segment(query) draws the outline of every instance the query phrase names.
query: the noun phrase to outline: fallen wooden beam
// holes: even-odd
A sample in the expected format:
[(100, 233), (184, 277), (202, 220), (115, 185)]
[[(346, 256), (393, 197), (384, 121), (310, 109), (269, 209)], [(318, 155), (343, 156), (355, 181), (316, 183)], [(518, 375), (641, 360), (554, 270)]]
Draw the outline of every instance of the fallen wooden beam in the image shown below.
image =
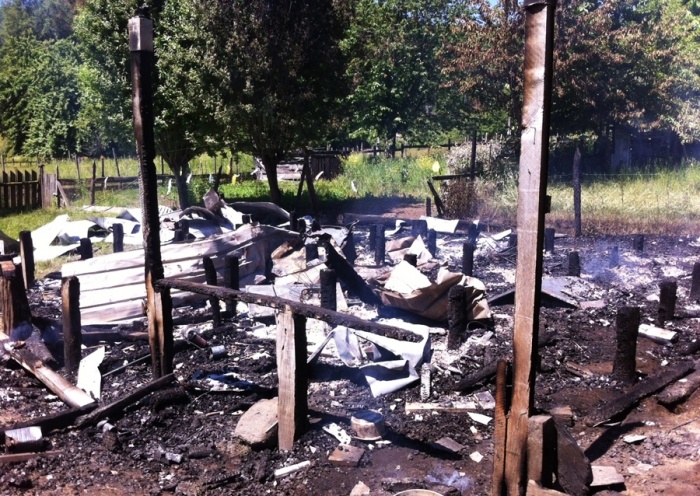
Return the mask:
[(586, 418), (585, 424), (591, 427), (597, 426), (633, 407), (637, 402), (644, 398), (653, 394), (666, 386), (670, 383), (682, 377), (695, 369), (695, 364), (690, 361), (686, 361), (666, 368), (661, 372), (654, 376), (650, 377), (633, 387), (625, 394), (609, 402), (603, 404)]
[(41, 417), (25, 421), (8, 426), (0, 426), (0, 431), (33, 426), (41, 427), (42, 432), (47, 432), (68, 427), (73, 424), (77, 418), (88, 413), (97, 407), (97, 403), (93, 402), (85, 406), (62, 411)]
[[(496, 375), (498, 359), (490, 362), (480, 369), (462, 379), (455, 385), (454, 390), (456, 391), (465, 392), (473, 388), (479, 384), (492, 378)], [(547, 346), (555, 341), (555, 335), (554, 331), (538, 337), (538, 347), (541, 348)]]
[(172, 383), (175, 379), (174, 374), (168, 374), (146, 384), (134, 391), (122, 397), (111, 403), (98, 408), (94, 410), (90, 413), (78, 419), (76, 423), (77, 427), (83, 427), (97, 422), (103, 418), (122, 412), (126, 408), (153, 392), (158, 390)]
[(87, 393), (70, 383), (60, 375), (49, 368), (29, 350), (25, 348), (14, 348), (7, 335), (0, 330), (0, 341), (7, 341), (4, 346), (9, 355), (26, 370), (30, 372), (50, 390), (69, 406), (74, 407), (81, 407), (95, 402)]
[(476, 410), (478, 406), (473, 402), (467, 402), (427, 403), (411, 402), (406, 402), (405, 409), (406, 413), (429, 412), (435, 411), (449, 413), (465, 413)]
[(63, 451), (57, 450), (56, 451), (52, 451), (29, 453), (20, 453), (16, 454), (0, 455), (0, 465), (8, 463), (13, 463), (26, 461), (35, 458), (44, 457), (57, 456), (63, 453)]
[(192, 292), (207, 296), (212, 296), (225, 300), (233, 298), (248, 304), (255, 304), (281, 310), (289, 306), (295, 314), (323, 321), (338, 326), (345, 326), (357, 330), (362, 330), (397, 339), (407, 339), (413, 341), (418, 339), (414, 333), (398, 328), (362, 319), (358, 317), (303, 303), (274, 296), (250, 293), (223, 287), (213, 286), (181, 280), (162, 279), (155, 283), (156, 287), (176, 289)]
[(659, 403), (665, 406), (670, 407), (684, 401), (700, 387), (700, 361), (695, 361), (695, 367), (696, 371), (687, 376), (682, 380), (669, 385), (656, 396)]

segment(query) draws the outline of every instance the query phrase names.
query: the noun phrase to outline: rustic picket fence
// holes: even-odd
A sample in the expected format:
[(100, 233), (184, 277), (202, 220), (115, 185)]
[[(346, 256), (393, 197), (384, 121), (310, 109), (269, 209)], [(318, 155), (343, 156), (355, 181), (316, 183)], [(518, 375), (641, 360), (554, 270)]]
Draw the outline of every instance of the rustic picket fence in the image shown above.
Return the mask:
[(37, 170), (3, 170), (0, 176), (0, 210), (36, 209), (50, 206), (56, 193), (57, 183), (55, 174), (44, 174), (41, 167)]

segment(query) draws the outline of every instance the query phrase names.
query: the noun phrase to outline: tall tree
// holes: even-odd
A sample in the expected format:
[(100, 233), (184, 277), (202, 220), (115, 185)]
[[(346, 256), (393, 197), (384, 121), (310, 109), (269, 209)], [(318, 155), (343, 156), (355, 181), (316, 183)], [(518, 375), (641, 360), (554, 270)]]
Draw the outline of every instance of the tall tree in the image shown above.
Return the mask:
[(351, 136), (371, 141), (394, 141), (397, 133), (410, 137), (424, 137), (437, 127), (439, 115), (449, 109), (439, 108), (441, 75), (437, 60), (438, 54), (446, 38), (451, 20), (451, 2), (444, 0), (359, 0), (355, 4), (351, 27), (342, 47), (350, 58), (347, 73), (352, 85), (352, 92), (348, 98), (351, 115), (349, 127)]
[(277, 204), (282, 200), (275, 168), (285, 154), (296, 147), (307, 146), (328, 135), (337, 102), (344, 93), (343, 75), (344, 65), (339, 45), (346, 28), (346, 0), (218, 0), (209, 21), (215, 40), (216, 83), (223, 96), (224, 110), (229, 127), (228, 138), (234, 150), (251, 152), (261, 158), (268, 178), (271, 200)]
[[(188, 205), (186, 178), (190, 160), (202, 153), (213, 150), (217, 145), (216, 96), (206, 91), (204, 81), (207, 76), (206, 55), (209, 38), (203, 22), (203, 4), (195, 0), (154, 2), (151, 12), (155, 32), (154, 47), (156, 75), (154, 106), (156, 127), (155, 134), (157, 151), (167, 163), (175, 176), (181, 208)], [(130, 134), (131, 118), (130, 56), (128, 42), (127, 24), (139, 2), (127, 0), (86, 0), (77, 17), (76, 32), (82, 44), (85, 66), (82, 73), (84, 93), (81, 120), (82, 136), (92, 141), (93, 146), (104, 144)]]

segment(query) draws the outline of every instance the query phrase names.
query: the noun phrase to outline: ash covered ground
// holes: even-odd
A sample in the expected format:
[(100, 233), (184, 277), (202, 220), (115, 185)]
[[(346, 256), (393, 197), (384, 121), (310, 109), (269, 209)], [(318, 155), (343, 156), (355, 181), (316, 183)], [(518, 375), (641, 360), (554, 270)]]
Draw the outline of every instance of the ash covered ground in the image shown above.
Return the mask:
[[(208, 348), (185, 347), (174, 356), (177, 382), (145, 398), (103, 424), (44, 433), (44, 448), (58, 454), (0, 466), (0, 494), (70, 494), (135, 495), (139, 494), (348, 495), (360, 481), (369, 487), (371, 495), (391, 495), (410, 488), (427, 488), (442, 494), (491, 494), (493, 420), (485, 425), (466, 413), (406, 412), (406, 404), (421, 401), (419, 383), (374, 399), (362, 373), (343, 364), (329, 347), (310, 371), (309, 397), (310, 427), (289, 453), (273, 448), (252, 449), (233, 434), (242, 413), (259, 400), (276, 396), (277, 378), (275, 358), (274, 321), (252, 321), (243, 315), (213, 330), (209, 322), (191, 323), (175, 331), (196, 330), (213, 346), (225, 346), (226, 356), (214, 360)], [(588, 427), (582, 420), (597, 408), (624, 393), (627, 388), (610, 377), (616, 345), (615, 320), (619, 306), (640, 306), (643, 323), (653, 323), (657, 317), (659, 282), (674, 277), (678, 284), (677, 317), (665, 323), (665, 329), (678, 332), (675, 342), (662, 344), (640, 337), (637, 346), (637, 368), (640, 381), (680, 362), (695, 358), (684, 352), (700, 335), (700, 320), (689, 316), (699, 307), (689, 299), (692, 271), (700, 245), (698, 238), (646, 236), (643, 253), (634, 250), (632, 237), (557, 238), (554, 252), (544, 255), (544, 276), (566, 276), (569, 251), (578, 250), (581, 260), (581, 282), (574, 295), (578, 301), (595, 302), (586, 309), (542, 308), (540, 334), (554, 338), (542, 350), (536, 390), (536, 406), (542, 413), (569, 406), (572, 414), (569, 430), (593, 465), (614, 467), (624, 478), (624, 483), (591, 491), (598, 494), (700, 495), (700, 393), (671, 408), (661, 406), (652, 394), (611, 425)], [(446, 350), (445, 328), (432, 323), (432, 394), (426, 401), (444, 404), (474, 400), (476, 394), (495, 391), (491, 380), (461, 394), (453, 390), (461, 378), (491, 362), (512, 355), (513, 305), (492, 306), (493, 327), (474, 327), (459, 350)], [(6, 355), (0, 367), (0, 424), (5, 426), (65, 410), (65, 405)], [(365, 450), (357, 467), (336, 466), (327, 460), (340, 442), (322, 429), (332, 421), (350, 432), (350, 417), (356, 412), (369, 408), (383, 414), (387, 430), (383, 440), (367, 442), (354, 439), (351, 444)], [(516, 255), (504, 240), (476, 253), (474, 275), (486, 284), (488, 298), (513, 288)], [(107, 355), (100, 368), (103, 374), (148, 354), (147, 340), (85, 340), (84, 356), (103, 345)], [(104, 377), (101, 402), (106, 403), (132, 391), (152, 378), (147, 360)], [(60, 280), (43, 279), (29, 292), (33, 313), (60, 320)], [(439, 235), (437, 259), (459, 271), (465, 235)], [(219, 391), (202, 378), (212, 374), (236, 378), (229, 390)], [(372, 256), (366, 251), (367, 231), (361, 227), (354, 234), (361, 264)], [(205, 321), (210, 311), (204, 307), (179, 309), (178, 316)], [(274, 477), (275, 469), (306, 461), (311, 465), (286, 477)], [(447, 436), (464, 447), (456, 453), (440, 449), (434, 443)], [(361, 306), (352, 311), (368, 318), (377, 314), (374, 308)], [(323, 335), (323, 327), (309, 324), (311, 345), (313, 334)], [(633, 444), (623, 441), (628, 434), (646, 436)], [(493, 409), (479, 407), (472, 412), (493, 417)], [(620, 262), (611, 267), (610, 259), (616, 246)]]

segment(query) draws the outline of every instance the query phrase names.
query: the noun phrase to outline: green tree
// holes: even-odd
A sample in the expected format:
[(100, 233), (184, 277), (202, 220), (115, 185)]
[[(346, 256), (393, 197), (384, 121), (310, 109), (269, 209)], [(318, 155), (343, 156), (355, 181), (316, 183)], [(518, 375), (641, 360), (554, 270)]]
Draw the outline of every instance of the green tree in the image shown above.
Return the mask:
[(353, 90), (347, 100), (351, 113), (349, 127), (351, 137), (372, 141), (394, 142), (398, 133), (410, 138), (423, 138), (439, 129), (440, 117), (449, 112), (449, 108), (441, 108), (440, 90), (442, 78), (438, 62), (438, 55), (449, 32), (452, 9), (448, 0), (360, 0), (355, 3), (350, 30), (343, 44), (343, 49), (350, 59), (347, 71)]
[(276, 171), (277, 165), (287, 152), (328, 136), (339, 99), (345, 94), (343, 72), (345, 67), (339, 45), (346, 29), (346, 12), (343, 0), (218, 0), (209, 21), (215, 40), (216, 83), (221, 93), (229, 129), (227, 136), (233, 150), (253, 153), (261, 158), (267, 174), (272, 202), (280, 203), (281, 197)]
[[(204, 82), (209, 73), (206, 64), (206, 55), (209, 39), (204, 26), (202, 4), (194, 0), (154, 2), (151, 14), (154, 22), (155, 84), (154, 106), (156, 127), (155, 134), (157, 151), (167, 163), (175, 176), (181, 208), (188, 205), (186, 177), (189, 171), (189, 161), (204, 152), (212, 150), (217, 146), (216, 94), (206, 91)], [(127, 28), (128, 20), (133, 14), (139, 2), (126, 0), (86, 0), (78, 15), (75, 28), (82, 45), (85, 64), (81, 72), (83, 91), (83, 110), (81, 116), (81, 136), (94, 148), (122, 140), (131, 135), (131, 96), (130, 57)]]

